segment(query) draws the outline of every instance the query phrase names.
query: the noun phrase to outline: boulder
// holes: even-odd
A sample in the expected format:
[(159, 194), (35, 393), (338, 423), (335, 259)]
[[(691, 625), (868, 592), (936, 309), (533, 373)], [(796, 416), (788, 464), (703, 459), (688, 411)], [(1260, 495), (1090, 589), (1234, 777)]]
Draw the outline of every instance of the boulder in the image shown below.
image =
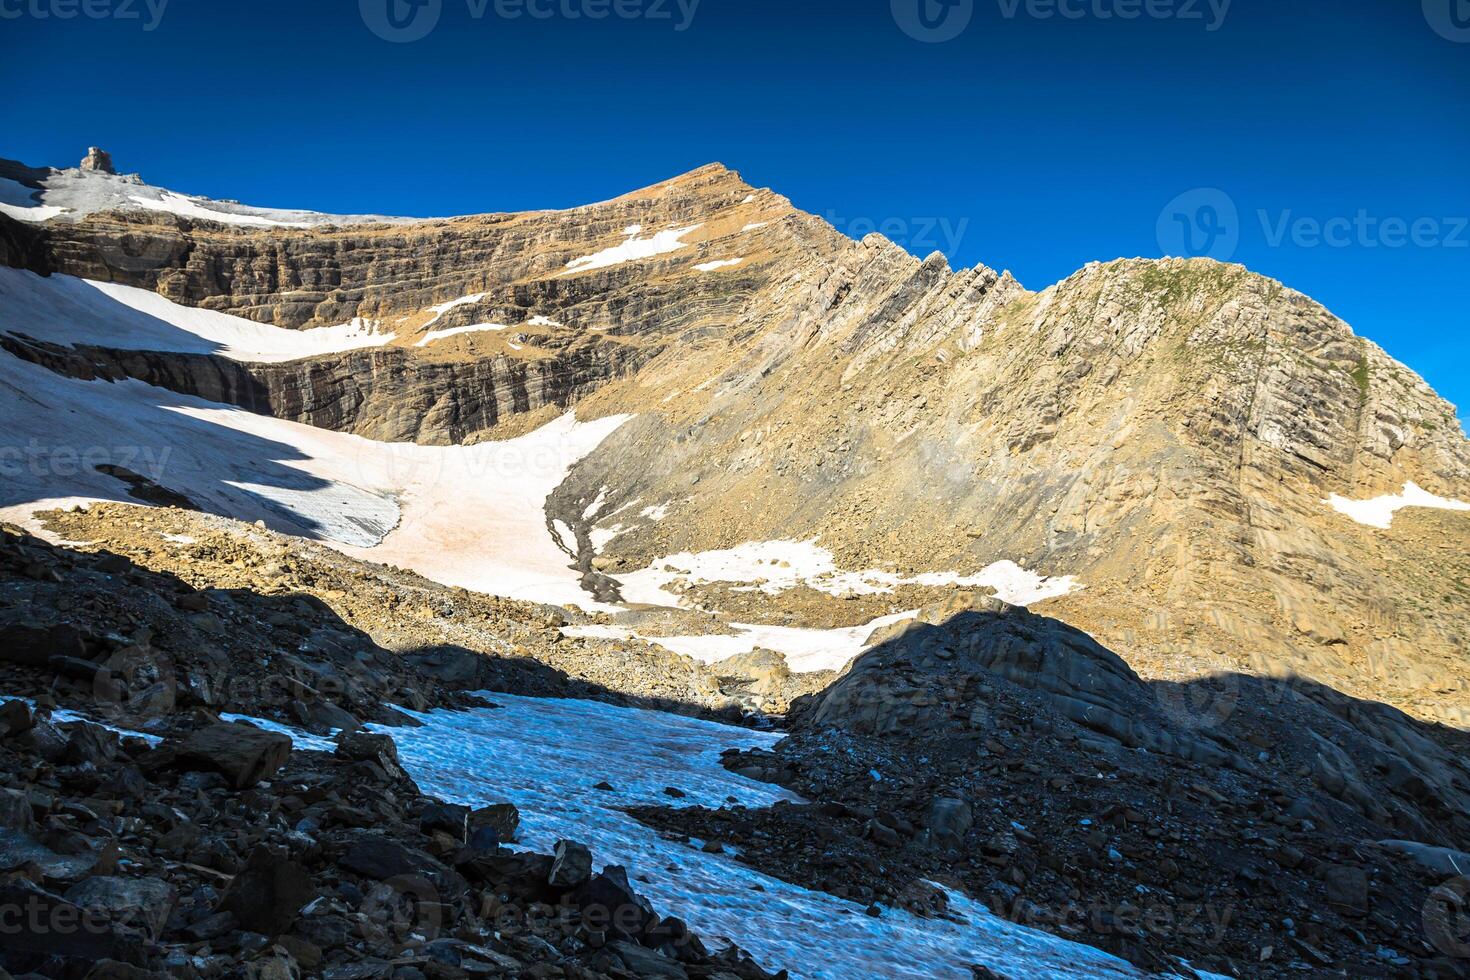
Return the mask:
[(472, 833), (483, 828), (491, 828), (496, 832), (498, 843), (507, 843), (515, 840), (520, 821), (519, 810), (512, 804), (505, 803), (487, 806), (473, 811), (469, 818), (469, 825)]
[(307, 870), (283, 850), (262, 846), (252, 852), (243, 871), (234, 878), (220, 903), (220, 910), (232, 914), (241, 928), (270, 937), (278, 936), (290, 930), (297, 918), (301, 909), (316, 897), (317, 891)]
[(29, 706), (24, 701), (12, 700), (0, 706), (0, 739), (22, 734), (30, 730), (34, 724), (34, 716)]
[(592, 876), (576, 895), (576, 904), (582, 913), (584, 924), (590, 928), (633, 939), (639, 938), (657, 917), (647, 900), (638, 895), (629, 884), (625, 868), (618, 866), (607, 866), (602, 873)]
[(120, 753), (120, 738), (115, 732), (86, 722), (79, 722), (72, 725), (68, 734), (62, 761), (71, 765), (91, 765), (100, 769), (112, 763)]
[(437, 831), (445, 833), (459, 843), (464, 843), (467, 839), (470, 811), (468, 807), (433, 801), (423, 811), (420, 816), (420, 829), (427, 836)]
[(396, 744), (391, 736), (359, 731), (344, 732), (337, 737), (336, 756), (359, 762), (375, 763), (390, 779), (407, 779), (407, 773), (401, 768)]
[(151, 939), (158, 939), (179, 899), (176, 890), (166, 882), (155, 878), (128, 878), (101, 876), (86, 879), (71, 887), (64, 895), (65, 899), (92, 915), (107, 919), (115, 925), (140, 930)]
[(219, 773), (235, 791), (247, 789), (269, 778), (287, 762), (292, 748), (292, 740), (286, 735), (265, 731), (243, 723), (221, 723), (196, 731), (179, 743), (166, 743), (165, 748), (173, 751), (172, 767), (184, 771)]
[(925, 819), (925, 828), (936, 842), (949, 845), (957, 845), (973, 825), (973, 812), (969, 804), (961, 800), (946, 798), (933, 800)]
[(555, 845), (555, 860), (548, 877), (548, 884), (559, 889), (573, 889), (583, 884), (590, 878), (592, 869), (592, 854), (586, 846), (576, 842), (562, 840)]
[(370, 879), (381, 881), (393, 879), (423, 879), (429, 882), (444, 895), (457, 891), (462, 887), (463, 881), (458, 875), (426, 852), (409, 846), (380, 833), (363, 831), (352, 835), (338, 863), (340, 867)]
[(26, 625), (9, 625), (0, 628), (0, 661), (26, 666), (47, 667), (53, 657), (70, 657), (79, 660), (86, 660), (85, 643), (80, 632), (72, 626), (39, 627)]
[(22, 878), (0, 885), (0, 908), (18, 910), (24, 914), (10, 916), (3, 942), (5, 952), (26, 953), (94, 963), (112, 959), (129, 961), (141, 959), (137, 942), (122, 936), (108, 923), (97, 921), (95, 917), (76, 905)]

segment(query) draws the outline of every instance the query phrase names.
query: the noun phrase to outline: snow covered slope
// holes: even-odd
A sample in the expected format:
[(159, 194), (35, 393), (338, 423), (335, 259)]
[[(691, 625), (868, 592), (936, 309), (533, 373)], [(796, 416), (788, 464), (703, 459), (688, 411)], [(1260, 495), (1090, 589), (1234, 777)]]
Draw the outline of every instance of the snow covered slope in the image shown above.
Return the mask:
[(84, 344), (121, 349), (219, 355), (236, 361), (281, 362), (318, 355), (387, 345), (395, 339), (392, 333), (378, 333), (370, 322), (359, 319), (349, 324), (308, 330), (290, 330), (218, 312), (179, 305), (151, 291), (122, 285), (90, 281), (64, 275), (40, 276), (28, 271), (0, 266), (0, 329), (55, 343)]
[(186, 218), (254, 228), (310, 228), (326, 225), (377, 224), (405, 224), (428, 219), (403, 218), (378, 215), (338, 215), (309, 211), (254, 207), (232, 202), (181, 194), (145, 183), (136, 175), (122, 175), (76, 169), (32, 169), (11, 161), (0, 160), (0, 212), (21, 221), (75, 220), (97, 212), (122, 209), (138, 209), (175, 214)]
[[(533, 850), (549, 851), (559, 839), (575, 839), (590, 845), (599, 865), (622, 864), (657, 907), (678, 911), (702, 936), (731, 938), (771, 968), (785, 967), (809, 980), (970, 980), (973, 964), (987, 965), (1013, 980), (1137, 977), (1137, 970), (1108, 954), (998, 919), (978, 903), (952, 893), (951, 908), (958, 920), (922, 919), (897, 909), (871, 919), (860, 906), (761, 874), (728, 855), (703, 854), (699, 843), (677, 844), (624, 814), (621, 807), (672, 804), (666, 786), (686, 793), (679, 806), (765, 806), (793, 798), (784, 790), (730, 773), (719, 763), (720, 752), (733, 747), (768, 747), (780, 737), (658, 712), (617, 708), (594, 702), (541, 700), (486, 693), (498, 710), (421, 714), (422, 728), (379, 729), (395, 737), (404, 763), (425, 792), (468, 805), (514, 802), (522, 816), (520, 844)], [(611, 793), (593, 788), (605, 779), (616, 788)]]
[(362, 558), (411, 568), (442, 583), (536, 601), (596, 606), (578, 585), (579, 575), (547, 529), (543, 502), (572, 466), (626, 420), (622, 415), (580, 424), (570, 415), (517, 440), (466, 447), (428, 447), (380, 442), (244, 412), (132, 381), (113, 383), (69, 379), (0, 351), (0, 518), (24, 524), (35, 511), (90, 499), (135, 502), (128, 484), (97, 469), (113, 465), (186, 497), (202, 509), (322, 541)]

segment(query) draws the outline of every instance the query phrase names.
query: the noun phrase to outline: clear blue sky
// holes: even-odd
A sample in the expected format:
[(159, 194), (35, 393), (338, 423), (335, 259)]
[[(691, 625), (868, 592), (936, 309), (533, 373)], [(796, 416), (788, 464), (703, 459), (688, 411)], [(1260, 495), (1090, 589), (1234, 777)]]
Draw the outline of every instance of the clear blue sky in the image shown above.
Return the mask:
[[(421, 10), (393, 0), (407, 32), (435, 25), (421, 40), (390, 44), (366, 25), (391, 33), (387, 0), (170, 0), (156, 19), (157, 0), (0, 0), (0, 154), (35, 164), (74, 165), (89, 142), (111, 149), (120, 167), (171, 188), (273, 206), (422, 215), (567, 206), (604, 199), (717, 159), (858, 235), (877, 226), (919, 254), (942, 249), (958, 266), (986, 262), (1040, 289), (1093, 260), (1181, 251), (1185, 228), (1164, 211), (1177, 194), (1214, 187), (1228, 197), (1194, 195), (1180, 209), (1197, 249), (1215, 249), (1317, 298), (1470, 411), (1470, 34), (1463, 0), (1233, 0), (1222, 21), (1210, 0), (1060, 0), (1077, 17), (1055, 14), (1057, 0), (923, 0), (935, 36), (964, 30), (943, 43), (925, 43), (916, 0), (699, 0), (622, 0), (432, 0)], [(1312, 229), (1333, 219), (1352, 223), (1329, 227), (1337, 244), (1319, 243)], [(529, 5), (551, 17), (504, 17)], [(1177, 16), (1102, 17), (1151, 9)]]

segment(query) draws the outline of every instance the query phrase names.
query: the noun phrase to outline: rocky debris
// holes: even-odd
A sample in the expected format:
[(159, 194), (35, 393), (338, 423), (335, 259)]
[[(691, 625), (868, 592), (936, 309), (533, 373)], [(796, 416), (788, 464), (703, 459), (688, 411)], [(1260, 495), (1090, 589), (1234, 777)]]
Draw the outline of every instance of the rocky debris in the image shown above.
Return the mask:
[[(878, 914), (897, 907), (922, 916), (945, 916), (949, 902), (933, 881), (980, 899), (1002, 918), (1107, 949), (1149, 971), (1190, 975), (1181, 962), (1226, 975), (1464, 975), (1455, 944), (1424, 925), (1425, 902), (1458, 870), (1452, 859), (1470, 835), (1456, 808), (1464, 775), (1455, 763), (1436, 776), (1439, 753), (1462, 758), (1470, 748), (1464, 734), (1400, 719), (1384, 729), (1376, 706), (1343, 704), (1340, 695), (1299, 683), (1288, 711), (1248, 681), (1229, 685), (1231, 712), (1206, 726), (1213, 689), (1158, 694), (1105, 648), (1064, 624), (985, 600), (957, 599), (890, 630), (827, 691), (798, 704), (789, 719), (793, 734), (773, 750), (730, 751), (722, 761), (732, 772), (784, 785), (812, 803), (780, 804), (765, 810), (638, 807), (631, 814), (668, 834), (735, 848), (739, 860), (771, 875), (847, 899)], [(1391, 730), (1417, 754), (1403, 756), (1367, 733)], [(1383, 839), (1393, 825), (1439, 846)], [(1170, 709), (1180, 704), (1200, 705), (1192, 716)]]
[(182, 742), (166, 742), (159, 753), (165, 757), (163, 764), (185, 772), (211, 772), (220, 774), (234, 790), (244, 790), (272, 777), (286, 762), (291, 752), (292, 741), (288, 736), (258, 729), (248, 724), (217, 724), (192, 732)]
[[(0, 812), (13, 832), (87, 858), (85, 868), (60, 877), (47, 863), (0, 845), (0, 902), (37, 912), (0, 944), (0, 971), (62, 978), (156, 976), (189, 977), (403, 976), (406, 967), (426, 976), (555, 975), (601, 978), (657, 967), (659, 975), (726, 976), (755, 980), (769, 976), (733, 947), (713, 954), (676, 919), (662, 918), (631, 888), (620, 868), (591, 874), (592, 854), (581, 843), (561, 842), (554, 857), (508, 852), (490, 839), (460, 848), (438, 819), (455, 808), (420, 794), (407, 776), (373, 772), (340, 753), (292, 751), (273, 782), (239, 789), (222, 776), (154, 764), (154, 758), (213, 729), (182, 713), (164, 719), (168, 739), (157, 747), (125, 737), (107, 774), (90, 764), (50, 764), (17, 737), (0, 738)], [(69, 921), (79, 928), (48, 928)]]
[(90, 147), (86, 155), (79, 165), (80, 169), (85, 172), (96, 172), (113, 175), (117, 173), (110, 154), (98, 147)]
[[(152, 637), (135, 658), (146, 677), (173, 671), (178, 703), (272, 719), (323, 735), (377, 721), (404, 724), (385, 707), (389, 702), (417, 710), (466, 701), (456, 691), (511, 691), (532, 696), (597, 698), (629, 705), (713, 716), (738, 723), (748, 715), (749, 702), (727, 693), (706, 666), (647, 642), (568, 639), (559, 632), (568, 621), (564, 610), (440, 586), (410, 572), (357, 561), (325, 547), (227, 519), (170, 509), (148, 509), (122, 504), (94, 504), (86, 510), (46, 514), (46, 527), (69, 540), (93, 541), (97, 558), (80, 557), (31, 539), (28, 552), (58, 567), (123, 561), (122, 588), (137, 591), (119, 599), (118, 607), (149, 611)], [(17, 598), (44, 607), (74, 590), (68, 579), (51, 585), (19, 582)], [(138, 698), (144, 685), (122, 685), (118, 699)], [(158, 596), (177, 596), (172, 611), (158, 609)], [(131, 580), (137, 573), (154, 586), (144, 591)], [(210, 615), (225, 631), (208, 633)], [(0, 604), (0, 629), (8, 617)]]
[[(282, 701), (345, 704), (371, 718), (373, 696), (402, 702), (418, 686), (425, 708), (457, 703), (493, 713), (491, 704), (449, 696), (407, 659), (395, 658), (339, 622), (328, 630), (326, 607), (294, 597), (290, 628), (269, 625), (265, 595), (192, 587), (113, 555), (67, 553), (7, 529), (0, 533), (0, 626), (32, 655), (0, 663), (0, 691), (29, 694), (37, 704), (0, 699), (0, 905), (34, 911), (0, 942), (0, 976), (217, 978), (558, 976), (617, 979), (652, 969), (659, 975), (763, 980), (768, 974), (733, 946), (714, 952), (637, 894), (620, 868), (594, 873), (594, 854), (576, 841), (561, 842), (554, 856), (509, 851), (520, 817), (509, 803), (469, 808), (424, 796), (402, 767), (392, 737), (355, 728), (339, 733), (332, 751), (303, 751), (287, 735), (219, 718), (222, 710), (290, 716)], [(56, 650), (127, 676), (122, 695), (57, 670)], [(246, 684), (247, 672), (217, 685), (196, 675), (219, 660), (243, 671), (275, 667), (290, 656), (300, 665), (272, 684)], [(108, 712), (125, 729), (143, 729), (147, 738), (56, 714), (61, 706), (86, 714)], [(174, 685), (178, 703), (139, 698), (155, 684)], [(203, 615), (228, 619), (228, 629), (201, 633), (195, 627)], [(250, 659), (223, 655), (231, 641), (255, 646)], [(345, 675), (372, 669), (375, 683), (354, 688)], [(288, 650), (260, 640), (279, 632), (294, 638)], [(537, 684), (542, 672), (519, 673)]]

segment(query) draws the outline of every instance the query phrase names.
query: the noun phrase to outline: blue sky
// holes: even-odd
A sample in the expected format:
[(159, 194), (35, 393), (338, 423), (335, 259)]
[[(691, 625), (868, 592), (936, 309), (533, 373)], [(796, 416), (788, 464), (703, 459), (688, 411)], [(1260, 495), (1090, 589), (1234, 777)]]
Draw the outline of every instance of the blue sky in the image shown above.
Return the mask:
[[(567, 206), (601, 200), (718, 159), (856, 235), (878, 228), (919, 254), (943, 250), (957, 266), (986, 262), (1040, 289), (1094, 260), (1176, 253), (1188, 247), (1231, 258), (1313, 296), (1414, 368), (1470, 415), (1470, 0), (943, 0), (612, 0), (414, 0), (422, 9), (391, 0), (0, 0), (0, 82), (12, 96), (0, 103), (0, 156), (72, 166), (88, 143), (111, 149), (120, 167), (175, 189), (266, 205), (427, 215)], [(418, 40), (391, 42), (395, 22)]]

